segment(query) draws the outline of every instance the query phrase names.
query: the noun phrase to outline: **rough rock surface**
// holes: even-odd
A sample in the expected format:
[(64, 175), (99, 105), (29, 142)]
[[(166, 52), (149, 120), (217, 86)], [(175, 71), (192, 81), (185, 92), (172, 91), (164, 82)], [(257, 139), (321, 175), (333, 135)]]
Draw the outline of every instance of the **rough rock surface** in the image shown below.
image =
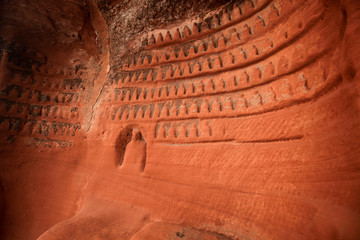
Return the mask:
[(276, 0), (210, 1), (100, 0), (0, 0), (0, 239), (10, 240), (110, 239), (275, 239), (360, 239), (360, 93), (360, 2), (355, 0)]

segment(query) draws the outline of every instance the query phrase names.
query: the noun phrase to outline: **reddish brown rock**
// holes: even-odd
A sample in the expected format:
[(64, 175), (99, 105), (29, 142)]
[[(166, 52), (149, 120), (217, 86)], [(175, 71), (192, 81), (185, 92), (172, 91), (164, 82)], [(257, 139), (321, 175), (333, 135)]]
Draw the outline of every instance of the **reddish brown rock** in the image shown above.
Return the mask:
[(360, 74), (360, 4), (355, 0), (320, 0), (168, 1), (140, 0), (124, 1), (92, 1), (88, 0), (48, 1), (3, 0), (0, 4), (0, 219), (0, 239), (10, 239), (130, 239), (355, 239), (360, 239), (360, 145), (359, 86)]

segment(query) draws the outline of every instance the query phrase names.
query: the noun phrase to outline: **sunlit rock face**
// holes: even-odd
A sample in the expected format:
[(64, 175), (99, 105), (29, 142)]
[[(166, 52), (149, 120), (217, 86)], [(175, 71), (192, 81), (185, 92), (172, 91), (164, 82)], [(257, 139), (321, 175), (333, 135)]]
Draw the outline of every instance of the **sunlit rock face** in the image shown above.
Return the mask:
[(0, 8), (0, 239), (10, 240), (127, 239), (131, 240), (160, 239), (248, 239), (299, 240), (360, 239), (360, 118), (359, 114), (360, 46), (360, 3), (355, 0), (275, 0), (211, 1), (99, 0), (1, 0)]

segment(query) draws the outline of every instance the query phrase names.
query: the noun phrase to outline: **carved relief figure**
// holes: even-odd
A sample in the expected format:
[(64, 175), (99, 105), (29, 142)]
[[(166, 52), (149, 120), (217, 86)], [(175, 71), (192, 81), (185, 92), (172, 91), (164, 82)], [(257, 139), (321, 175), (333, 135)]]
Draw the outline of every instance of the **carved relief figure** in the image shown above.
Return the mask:
[(140, 173), (144, 171), (146, 160), (146, 143), (145, 141), (141, 139), (141, 134), (139, 130), (135, 129), (133, 129), (132, 133), (132, 137), (129, 143), (127, 144), (125, 149), (124, 160), (121, 168), (125, 171), (127, 172), (134, 173)]

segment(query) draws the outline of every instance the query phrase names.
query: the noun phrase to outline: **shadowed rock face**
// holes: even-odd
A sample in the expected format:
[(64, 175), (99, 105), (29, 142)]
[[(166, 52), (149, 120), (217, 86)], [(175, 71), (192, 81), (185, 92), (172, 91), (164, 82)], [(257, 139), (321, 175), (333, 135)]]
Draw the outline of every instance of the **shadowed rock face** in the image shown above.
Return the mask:
[(166, 29), (172, 26), (176, 26), (181, 25), (186, 20), (194, 18), (202, 19), (213, 10), (216, 10), (218, 7), (230, 2), (229, 0), (202, 0), (196, 1), (192, 0), (188, 1), (184, 0), (173, 1), (165, 0), (160, 1), (154, 0), (128, 0), (126, 1), (98, 1), (97, 5), (106, 21), (109, 31), (110, 44), (112, 59), (117, 59), (128, 54), (132, 54), (140, 49), (138, 45), (140, 41), (139, 37), (152, 30), (159, 29)]
[(360, 55), (360, 4), (354, 0), (304, 0), (186, 1), (38, 0), (1, 0), (0, 6), (0, 239), (137, 239), (359, 239), (360, 163), (359, 85)]

